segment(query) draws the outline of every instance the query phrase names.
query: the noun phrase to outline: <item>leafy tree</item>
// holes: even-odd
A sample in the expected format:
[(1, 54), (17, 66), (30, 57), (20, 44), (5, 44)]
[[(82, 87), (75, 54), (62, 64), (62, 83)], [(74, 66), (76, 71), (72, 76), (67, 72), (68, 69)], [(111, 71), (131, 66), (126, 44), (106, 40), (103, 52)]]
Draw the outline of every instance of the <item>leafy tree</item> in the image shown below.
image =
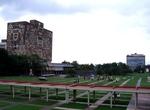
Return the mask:
[(25, 56), (27, 55), (12, 55), (8, 54), (8, 52), (6, 50), (2, 49), (0, 49), (0, 75), (16, 75), (29, 74), (29, 69), (32, 68), (34, 73), (37, 75), (41, 72), (41, 69), (42, 71), (45, 67), (44, 63), (41, 62), (44, 60), (40, 59), (37, 55)]
[(98, 75), (105, 75), (103, 74), (108, 75), (110, 75), (108, 76), (113, 75), (122, 75), (128, 73), (132, 72), (131, 71), (129, 68), (126, 64), (119, 62), (121, 63), (109, 63), (101, 65), (101, 64), (96, 65), (96, 71)]
[(145, 71), (145, 67), (143, 66), (137, 66), (134, 71), (135, 72), (140, 73), (144, 73)]
[(62, 63), (63, 64), (72, 64), (69, 62), (64, 60)]

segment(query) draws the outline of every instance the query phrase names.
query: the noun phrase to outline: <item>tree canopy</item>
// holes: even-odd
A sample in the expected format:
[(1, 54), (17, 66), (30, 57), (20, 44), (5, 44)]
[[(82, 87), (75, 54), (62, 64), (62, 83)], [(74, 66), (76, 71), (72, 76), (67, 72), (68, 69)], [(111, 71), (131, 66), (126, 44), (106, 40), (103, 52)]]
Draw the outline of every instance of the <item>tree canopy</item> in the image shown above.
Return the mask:
[(120, 63), (122, 62), (117, 63), (113, 62), (115, 63), (98, 64), (97, 65), (89, 64), (78, 64), (78, 63), (77, 61), (73, 61), (72, 63), (65, 61), (62, 63), (72, 64), (73, 66), (73, 68), (69, 68), (65, 69), (65, 73), (72, 75), (70, 76), (74, 76), (76, 75), (76, 71), (82, 70), (83, 71), (92, 71), (90, 70), (96, 71), (96, 74), (99, 75), (125, 75), (125, 74), (133, 72), (129, 69), (129, 67), (124, 63)]
[(121, 63), (109, 63), (101, 65), (101, 64), (96, 65), (96, 71), (98, 75), (105, 75), (103, 74), (110, 75), (122, 75), (127, 73), (131, 73), (132, 72), (126, 64), (119, 62)]
[(8, 52), (6, 50), (2, 49), (0, 49), (0, 74), (1, 76), (6, 75), (18, 75), (29, 74), (29, 70), (32, 69), (34, 74), (36, 75), (40, 74), (41, 70), (45, 68), (45, 66), (41, 63), (41, 59), (36, 55), (27, 56), (25, 55), (12, 55), (8, 54)]

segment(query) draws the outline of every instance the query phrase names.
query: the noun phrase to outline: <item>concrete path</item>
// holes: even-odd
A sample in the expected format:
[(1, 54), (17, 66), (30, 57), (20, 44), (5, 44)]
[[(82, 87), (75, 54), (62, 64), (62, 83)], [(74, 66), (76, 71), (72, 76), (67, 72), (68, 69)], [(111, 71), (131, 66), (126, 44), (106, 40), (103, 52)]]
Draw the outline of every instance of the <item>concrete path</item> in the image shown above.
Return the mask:
[(55, 109), (64, 110), (82, 110), (80, 109), (75, 109), (62, 107), (55, 107)]
[(96, 109), (99, 105), (103, 104), (104, 101), (108, 99), (111, 95), (110, 91), (109, 93), (105, 95), (93, 104), (84, 110), (92, 110)]
[[(58, 107), (66, 103), (66, 101), (61, 101), (48, 107), (42, 108), (42, 110), (48, 110), (53, 108)], [(76, 96), (76, 98), (81, 97), (88, 94), (86, 93), (88, 92), (83, 92), (85, 93), (82, 93)], [(73, 99), (73, 97), (68, 100), (70, 101), (74, 100)], [(97, 83), (99, 82), (98, 80)], [(96, 82), (95, 81), (95, 83), (96, 83)], [(90, 84), (91, 84), (91, 83), (90, 82)], [(70, 109), (70, 108), (69, 107), (69, 109)]]
[(91, 80), (88, 80), (84, 81), (80, 81), (79, 84), (85, 83), (90, 81)]
[[(43, 108), (42, 110), (48, 110), (53, 108), (58, 107), (66, 103), (66, 101), (61, 101), (48, 107)], [(85, 93), (82, 93), (76, 96), (76, 98), (81, 97), (88, 94), (86, 93), (88, 92), (83, 92)], [(73, 97), (69, 99), (69, 102), (73, 100)], [(67, 109), (70, 110), (70, 109), (71, 108)]]
[(105, 80), (101, 80), (99, 81), (88, 84), (89, 85), (100, 83), (104, 81)]
[(129, 79), (127, 80), (120, 85), (120, 86), (124, 86), (125, 84), (131, 80), (132, 79)]
[[(88, 110), (93, 110), (97, 108), (98, 106), (102, 105), (104, 101), (108, 99), (111, 95), (111, 92), (109, 92), (109, 93), (105, 95), (101, 98), (98, 100), (93, 104), (87, 108), (85, 109)], [(126, 84), (130, 79), (129, 79), (125, 81), (119, 86), (122, 86)], [(111, 84), (113, 82), (112, 80)], [(109, 84), (111, 83), (106, 83)]]
[[(132, 97), (128, 105), (127, 110), (135, 110), (135, 94), (133, 93)], [(139, 78), (139, 80), (137, 82), (136, 87), (140, 87), (140, 86), (142, 79), (143, 78)], [(138, 94), (138, 102), (140, 102), (142, 98), (142, 97), (139, 96), (143, 96)], [(140, 104), (136, 105), (139, 106), (139, 105)], [(143, 110), (145, 109), (140, 109)], [(143, 93), (143, 95), (144, 95), (144, 94)], [(149, 99), (150, 99), (150, 98), (149, 97)], [(143, 102), (144, 102), (144, 101), (143, 100)], [(145, 103), (146, 103), (146, 102), (145, 101)], [(136, 108), (136, 110), (137, 110), (137, 109)]]
[(109, 85), (115, 82), (116, 80), (109, 82), (103, 85), (105, 86)]
[[(58, 92), (59, 95), (65, 93), (67, 91), (63, 90), (65, 91)], [(55, 96), (57, 94), (55, 93), (51, 94), (48, 96)], [(47, 97), (45, 96), (40, 97), (43, 99), (44, 99)]]
[(135, 109), (135, 95), (133, 95), (131, 100), (130, 101), (129, 106), (128, 104), (127, 110), (145, 110), (150, 110), (150, 94), (138, 94), (138, 101), (137, 108)]
[(141, 77), (137, 82), (136, 87), (140, 87), (140, 86), (142, 79)]

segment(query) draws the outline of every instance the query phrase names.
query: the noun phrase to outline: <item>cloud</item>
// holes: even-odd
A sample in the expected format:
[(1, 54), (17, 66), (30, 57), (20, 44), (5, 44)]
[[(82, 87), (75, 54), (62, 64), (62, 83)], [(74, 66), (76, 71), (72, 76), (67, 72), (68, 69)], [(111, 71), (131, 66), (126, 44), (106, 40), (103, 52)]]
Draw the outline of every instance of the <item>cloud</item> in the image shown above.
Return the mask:
[(147, 15), (147, 13), (150, 13), (150, 5), (149, 7), (150, 1), (148, 0), (43, 0), (45, 1), (41, 0), (0, 0), (0, 8), (2, 8), (0, 11), (1, 16), (5, 17), (7, 19), (11, 19), (16, 18), (25, 14), (29, 12), (32, 13), (43, 15), (44, 14), (66, 14), (83, 13), (88, 12), (93, 10), (97, 10), (106, 9), (113, 10), (117, 12), (126, 16), (130, 16), (140, 13), (138, 12), (142, 12)]
[(148, 0), (0, 0), (0, 18), (3, 23), (0, 30), (5, 26), (6, 27), (7, 20), (11, 18), (11, 21), (20, 21), (24, 20), (28, 21), (33, 18), (38, 20), (44, 23), (45, 28), (52, 30), (54, 32), (53, 43), (53, 62), (60, 62), (64, 60), (72, 61), (77, 60), (83, 63), (103, 63), (117, 61), (117, 62), (121, 61), (125, 62), (125, 56), (128, 54), (135, 53), (135, 52), (144, 54), (148, 57), (150, 57), (149, 48), (148, 50), (150, 39), (149, 40), (150, 24), (150, 1)]
[(0, 2), (0, 6), (2, 9), (0, 11), (1, 16), (6, 17), (4, 18), (9, 19), (16, 18), (27, 13), (28, 12), (30, 12), (42, 15), (45, 14), (70, 14), (80, 12), (87, 11), (88, 9), (88, 7), (80, 5), (80, 4), (77, 5), (65, 6), (57, 2), (54, 2), (54, 0), (45, 0), (44, 2), (40, 0), (9, 0), (9, 3), (8, 0), (1, 0)]

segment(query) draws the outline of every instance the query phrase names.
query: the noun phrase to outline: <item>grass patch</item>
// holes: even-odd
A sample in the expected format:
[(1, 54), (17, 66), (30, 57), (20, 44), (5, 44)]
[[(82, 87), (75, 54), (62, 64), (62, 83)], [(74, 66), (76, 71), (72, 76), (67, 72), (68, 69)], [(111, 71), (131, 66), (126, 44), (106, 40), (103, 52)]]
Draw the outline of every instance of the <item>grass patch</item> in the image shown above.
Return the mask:
[(65, 96), (49, 96), (49, 99), (58, 100), (65, 100)]
[(68, 104), (64, 104), (60, 107), (70, 108), (79, 109), (84, 109), (88, 106), (85, 104), (73, 103), (69, 103)]
[(23, 105), (19, 104), (21, 105), (17, 105), (10, 108), (4, 109), (7, 110), (39, 110), (43, 107), (35, 106), (27, 105)]
[(7, 102), (0, 101), (0, 107), (8, 106), (10, 104)]
[(56, 103), (58, 101), (50, 101), (49, 99), (48, 103), (46, 100), (37, 100), (30, 102), (31, 104), (42, 105), (48, 105), (48, 106)]
[(97, 110), (126, 110), (126, 107), (117, 107), (113, 106), (111, 109), (110, 106), (101, 106), (96, 109)]
[[(77, 98), (76, 101), (83, 102), (87, 102), (87, 98)], [(91, 104), (92, 103), (96, 102), (96, 99), (90, 99)]]
[[(112, 104), (123, 105), (128, 105), (129, 101), (125, 101), (117, 100), (116, 101), (112, 101)], [(107, 104), (110, 104), (110, 100), (107, 100), (103, 103)]]

